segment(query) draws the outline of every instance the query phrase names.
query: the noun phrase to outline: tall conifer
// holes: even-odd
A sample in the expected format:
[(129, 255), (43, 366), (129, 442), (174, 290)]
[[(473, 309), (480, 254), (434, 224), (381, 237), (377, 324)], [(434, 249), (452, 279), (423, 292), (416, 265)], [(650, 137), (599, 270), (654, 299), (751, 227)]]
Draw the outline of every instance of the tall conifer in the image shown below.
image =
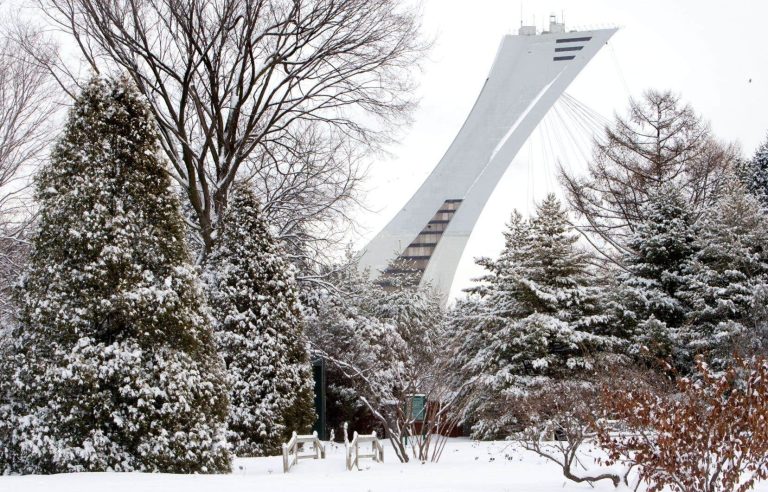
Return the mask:
[[(590, 267), (589, 255), (577, 246), (578, 236), (569, 225), (566, 212), (554, 195), (549, 195), (537, 208), (536, 217), (525, 221), (519, 214), (515, 214), (506, 234), (505, 249), (497, 260), (482, 259), (481, 263), (489, 272), (474, 292), (480, 296), (480, 305), (467, 304), (472, 312), (461, 321), (463, 329), (451, 329), (452, 334), (468, 339), (485, 339), (485, 346), (480, 347), (477, 354), (456, 354), (457, 360), (466, 360), (466, 371), (476, 376), (483, 390), (478, 391), (476, 435), (487, 437), (497, 435), (515, 422), (514, 404), (510, 404), (503, 399), (537, 390), (552, 379), (577, 379), (593, 370), (600, 352), (610, 352), (619, 342), (613, 337), (605, 334), (607, 318), (601, 313), (603, 292), (595, 283)], [(460, 344), (461, 349), (477, 349), (477, 343)]]
[(641, 209), (643, 220), (638, 224), (627, 245), (629, 250), (624, 259), (625, 271), (619, 275), (619, 287), (616, 298), (617, 317), (625, 332), (631, 334), (638, 354), (651, 359), (665, 359), (674, 358), (682, 368), (687, 357), (682, 348), (681, 331), (689, 309), (688, 302), (681, 295), (687, 284), (686, 267), (696, 251), (694, 214), (680, 191), (673, 185), (663, 185), (651, 194), (647, 202)]
[[(758, 198), (746, 192), (744, 187), (734, 182), (729, 185), (716, 204), (705, 213), (697, 226), (696, 251), (686, 268), (686, 280), (685, 291), (680, 294), (690, 305), (682, 341), (691, 355), (704, 354), (713, 363), (721, 367), (728, 362), (737, 342), (743, 341), (748, 345), (753, 345), (751, 329), (755, 325), (756, 293), (764, 292), (768, 287), (768, 219)], [(693, 359), (689, 364), (693, 368)]]
[(298, 294), (291, 266), (277, 246), (267, 224), (261, 215), (256, 196), (247, 186), (240, 184), (234, 188), (230, 203), (223, 218), (219, 237), (207, 262), (206, 279), (216, 324), (216, 337), (220, 351), (225, 361), (231, 386), (230, 396), (232, 404), (229, 419), (229, 439), (237, 456), (259, 456), (279, 453), (281, 444), (295, 431), (302, 433), (310, 429), (314, 421), (313, 381)]
[(758, 148), (752, 158), (748, 160), (741, 166), (740, 173), (744, 183), (749, 191), (760, 199), (764, 205), (768, 205), (768, 138)]
[(29, 266), (20, 290), (21, 324), (14, 333), (13, 378), (4, 412), (10, 416), (0, 434), (4, 470), (25, 473), (50, 473), (76, 471), (224, 472), (230, 470), (230, 457), (224, 437), (228, 403), (223, 364), (216, 350), (203, 292), (188, 256), (182, 217), (168, 175), (158, 157), (157, 133), (148, 107), (128, 80), (107, 81), (96, 78), (85, 88), (70, 111), (65, 129), (49, 160), (36, 178), (36, 196), (41, 210)]

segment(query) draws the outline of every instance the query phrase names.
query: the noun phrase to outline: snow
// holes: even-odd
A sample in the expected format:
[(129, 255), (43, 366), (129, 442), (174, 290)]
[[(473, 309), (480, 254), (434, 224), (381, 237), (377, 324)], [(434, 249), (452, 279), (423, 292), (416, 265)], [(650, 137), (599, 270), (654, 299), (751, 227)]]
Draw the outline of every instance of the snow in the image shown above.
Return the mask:
[[(556, 465), (520, 448), (516, 443), (502, 442), (480, 442), (462, 438), (450, 439), (439, 464), (412, 462), (405, 464), (397, 462), (389, 443), (385, 442), (384, 464), (361, 459), (361, 470), (346, 471), (344, 460), (344, 446), (337, 444), (327, 446), (327, 458), (323, 460), (302, 460), (287, 474), (282, 473), (282, 457), (236, 459), (230, 475), (190, 475), (127, 473), (81, 473), (52, 475), (0, 476), (0, 490), (18, 492), (101, 492), (105, 490), (112, 492), (199, 492), (207, 491), (246, 492), (262, 491), (277, 492), (335, 491), (393, 492), (458, 491), (509, 492), (616, 491), (608, 480), (593, 487), (586, 483), (576, 484), (565, 479)], [(768, 492), (768, 482), (755, 487), (756, 492)], [(593, 466), (588, 457), (583, 464), (591, 470)]]
[(192, 492), (214, 490), (233, 492), (272, 491), (276, 492), (335, 491), (521, 491), (536, 492), (588, 490), (602, 491), (615, 490), (610, 483), (598, 484), (594, 489), (587, 484), (574, 484), (564, 479), (556, 466), (509, 442), (478, 442), (463, 438), (450, 439), (439, 464), (412, 462), (405, 464), (397, 462), (389, 443), (385, 442), (384, 464), (376, 463), (370, 460), (361, 460), (361, 470), (346, 471), (344, 459), (344, 446), (337, 444), (327, 445), (327, 458), (323, 460), (302, 460), (287, 474), (282, 473), (282, 457), (236, 459), (231, 475), (189, 475), (126, 473), (88, 473), (0, 477), (0, 490), (19, 492), (100, 492), (106, 490), (113, 492), (157, 491), (170, 492)]

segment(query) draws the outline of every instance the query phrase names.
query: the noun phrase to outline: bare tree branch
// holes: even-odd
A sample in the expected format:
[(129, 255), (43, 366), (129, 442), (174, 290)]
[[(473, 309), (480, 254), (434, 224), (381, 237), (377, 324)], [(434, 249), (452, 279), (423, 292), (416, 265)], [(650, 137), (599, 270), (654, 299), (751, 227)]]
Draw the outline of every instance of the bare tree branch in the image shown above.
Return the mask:
[(0, 317), (5, 321), (14, 312), (11, 303), (11, 289), (23, 267), (28, 250), (26, 235), (33, 216), (30, 192), (31, 176), (47, 153), (51, 140), (52, 121), (58, 108), (56, 104), (56, 86), (44, 65), (40, 64), (40, 60), (20, 48), (15, 39), (23, 38), (28, 45), (42, 46), (42, 39), (39, 33), (20, 21), (14, 20), (3, 25), (0, 35)]
[[(411, 72), (426, 47), (419, 37), (419, 14), (400, 0), (119, 0), (108, 2), (92, 0), (39, 0), (43, 10), (58, 28), (73, 37), (85, 62), (100, 73), (127, 72), (149, 100), (160, 130), (162, 146), (171, 164), (171, 172), (187, 196), (206, 253), (210, 248), (234, 179), (251, 178), (264, 194), (264, 209), (273, 209), (290, 235), (298, 222), (307, 225), (309, 216), (314, 219), (304, 234), (331, 216), (342, 219), (361, 177), (357, 157), (346, 160), (355, 145), (366, 151), (377, 148), (390, 137), (397, 124), (406, 120), (413, 106)], [(57, 73), (75, 75), (65, 67)]]

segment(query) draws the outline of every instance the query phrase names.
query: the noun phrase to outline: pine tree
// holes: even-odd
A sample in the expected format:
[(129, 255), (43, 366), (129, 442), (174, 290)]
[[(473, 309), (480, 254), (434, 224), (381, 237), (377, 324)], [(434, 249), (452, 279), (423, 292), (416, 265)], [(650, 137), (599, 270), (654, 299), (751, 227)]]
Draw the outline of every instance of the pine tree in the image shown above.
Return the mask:
[(468, 293), (478, 295), (483, 298), (493, 298), (494, 309), (489, 313), (490, 317), (488, 321), (496, 319), (502, 324), (508, 319), (523, 317), (531, 313), (517, 300), (524, 295), (525, 286), (517, 281), (518, 277), (510, 278), (510, 275), (517, 275), (517, 271), (526, 265), (525, 261), (531, 257), (532, 244), (531, 225), (516, 209), (512, 215), (511, 220), (503, 234), (505, 241), (504, 247), (498, 259), (484, 258), (477, 258), (476, 263), (484, 268), (489, 273), (477, 279), (478, 284), (467, 289)]
[[(476, 294), (470, 294), (464, 298), (460, 298), (444, 317), (444, 329), (447, 342), (448, 374), (446, 383), (451, 387), (466, 394), (465, 403), (461, 409), (461, 415), (464, 425), (474, 424), (474, 435), (479, 436), (495, 435), (496, 430), (504, 427), (507, 423), (499, 421), (504, 415), (498, 415), (498, 419), (494, 419), (489, 414), (492, 409), (498, 408), (499, 395), (491, 391), (486, 391), (487, 374), (491, 373), (491, 361), (486, 350), (491, 345), (494, 336), (499, 330), (500, 324), (489, 317), (492, 313), (484, 305), (480, 296)], [(494, 425), (486, 428), (489, 421)]]
[(692, 355), (703, 354), (708, 356), (709, 361), (721, 367), (729, 360), (736, 343), (742, 337), (750, 338), (749, 326), (753, 326), (754, 301), (755, 293), (763, 291), (768, 285), (768, 219), (758, 199), (746, 191), (745, 187), (733, 181), (714, 206), (705, 213), (698, 224), (696, 238), (696, 251), (686, 268), (686, 289), (681, 295), (691, 307), (686, 320), (686, 327), (683, 334), (684, 342)]
[[(464, 354), (460, 357), (470, 360), (467, 371), (476, 373), (483, 390), (479, 394), (493, 394), (508, 397), (534, 391), (551, 379), (575, 378), (594, 369), (600, 353), (611, 352), (620, 342), (613, 337), (604, 335), (608, 319), (601, 314), (603, 292), (595, 285), (589, 264), (589, 256), (576, 245), (578, 237), (569, 225), (566, 212), (554, 195), (549, 195), (537, 208), (537, 215), (528, 222), (516, 213), (507, 231), (505, 249), (497, 261), (481, 260), (489, 273), (483, 280), (485, 285), (473, 290), (483, 299), (480, 312), (473, 315), (480, 326), (467, 328), (478, 332), (489, 341), (476, 355)], [(492, 399), (477, 404), (479, 419), (475, 427), (476, 436), (491, 437), (515, 421), (516, 416), (508, 411), (508, 406)]]
[(644, 220), (638, 224), (627, 245), (629, 251), (624, 258), (625, 271), (619, 277), (619, 289), (616, 302), (617, 314), (624, 331), (633, 335), (636, 352), (652, 359), (659, 358), (677, 357), (679, 362), (686, 358), (679, 344), (679, 332), (689, 308), (680, 295), (686, 284), (685, 267), (695, 252), (695, 220), (681, 193), (674, 186), (661, 186), (657, 191), (651, 194), (648, 201), (641, 209)]
[(746, 161), (739, 170), (740, 176), (748, 191), (760, 199), (764, 205), (768, 205), (768, 138), (758, 148), (751, 160)]
[(293, 431), (304, 433), (310, 429), (315, 420), (313, 382), (298, 295), (298, 289), (289, 263), (283, 256), (261, 215), (255, 194), (245, 185), (238, 185), (233, 190), (230, 203), (222, 220), (222, 226), (217, 243), (207, 261), (206, 279), (216, 324), (216, 339), (226, 364), (231, 386), (231, 406), (228, 437), (237, 456), (256, 456), (276, 454)]
[(228, 402), (223, 363), (216, 351), (204, 295), (189, 259), (179, 205), (170, 188), (170, 179), (158, 157), (157, 134), (149, 108), (129, 81), (92, 80), (71, 108), (64, 133), (36, 180), (36, 197), (41, 209), (28, 270), (22, 282), (20, 328), (14, 331), (14, 377), (5, 414), (13, 415), (0, 432), (0, 447), (5, 450), (3, 470), (22, 473), (49, 473), (79, 471), (227, 472), (232, 461), (224, 438)]

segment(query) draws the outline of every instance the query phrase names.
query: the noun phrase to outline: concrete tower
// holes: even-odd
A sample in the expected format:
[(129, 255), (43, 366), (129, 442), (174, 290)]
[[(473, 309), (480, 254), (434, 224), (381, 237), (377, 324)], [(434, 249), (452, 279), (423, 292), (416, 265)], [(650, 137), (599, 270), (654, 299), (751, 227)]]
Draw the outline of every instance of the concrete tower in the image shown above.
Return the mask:
[(372, 277), (378, 277), (395, 257), (409, 260), (422, 275), (422, 282), (428, 281), (439, 290), (446, 301), (461, 256), (477, 220), (492, 192), (528, 137), (548, 111), (573, 80), (616, 31), (612, 29), (566, 32), (564, 25), (551, 18), (549, 30), (539, 34), (534, 26), (521, 26), (518, 35), (508, 35), (503, 38), (487, 79), (468, 117), (444, 156), (415, 194), (392, 220), (365, 248), (360, 260), (360, 267), (368, 268)]

